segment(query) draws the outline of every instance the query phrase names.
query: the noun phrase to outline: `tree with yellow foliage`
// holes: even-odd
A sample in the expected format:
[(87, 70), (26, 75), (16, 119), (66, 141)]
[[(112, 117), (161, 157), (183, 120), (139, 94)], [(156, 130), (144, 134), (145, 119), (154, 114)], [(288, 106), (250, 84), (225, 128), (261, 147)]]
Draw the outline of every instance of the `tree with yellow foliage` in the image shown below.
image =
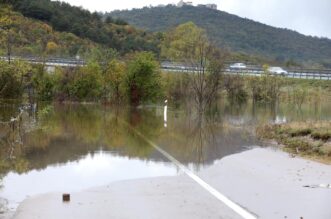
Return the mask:
[(126, 70), (126, 64), (123, 62), (113, 59), (114, 60), (110, 61), (104, 74), (104, 84), (105, 82), (104, 89), (106, 98), (109, 99), (113, 97), (116, 102), (119, 102), (122, 97), (124, 92), (123, 89), (123, 84), (125, 76)]
[(47, 43), (46, 49), (46, 53), (49, 54), (53, 54), (58, 48), (58, 46), (55, 42), (51, 41)]

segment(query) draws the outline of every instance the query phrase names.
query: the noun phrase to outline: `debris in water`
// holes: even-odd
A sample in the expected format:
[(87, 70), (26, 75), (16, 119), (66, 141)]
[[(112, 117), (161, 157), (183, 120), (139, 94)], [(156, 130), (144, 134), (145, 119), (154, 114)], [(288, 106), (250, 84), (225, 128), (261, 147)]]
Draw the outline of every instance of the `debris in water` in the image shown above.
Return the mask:
[(70, 202), (70, 194), (63, 194), (63, 202)]
[(302, 187), (309, 188), (322, 188), (331, 189), (331, 184), (321, 184), (317, 185), (306, 185)]

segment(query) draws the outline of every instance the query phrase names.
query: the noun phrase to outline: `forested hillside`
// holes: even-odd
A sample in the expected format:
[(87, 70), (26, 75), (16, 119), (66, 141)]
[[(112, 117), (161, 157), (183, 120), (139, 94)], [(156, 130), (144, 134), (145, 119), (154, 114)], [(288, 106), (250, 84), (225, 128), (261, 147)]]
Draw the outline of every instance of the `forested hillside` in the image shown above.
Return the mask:
[[(79, 7), (75, 7), (63, 2), (46, 0), (1, 0), (0, 3), (10, 5), (14, 11), (21, 13), (23, 16), (44, 22), (45, 23), (56, 31), (71, 33), (83, 39), (87, 39), (91, 41), (109, 48), (113, 48), (123, 54), (132, 51), (139, 51), (146, 50), (158, 53), (158, 47), (159, 41), (157, 35), (149, 34), (144, 31), (139, 30), (127, 24), (126, 22), (119, 19), (113, 19), (110, 17), (104, 20), (98, 13), (92, 13)], [(2, 11), (2, 16), (4, 16)]]
[(45, 55), (74, 56), (78, 54), (78, 53), (83, 54), (96, 47), (96, 44), (89, 40), (82, 39), (71, 33), (54, 31), (52, 27), (45, 23), (24, 17), (22, 14), (12, 11), (10, 7), (0, 7), (0, 55), (7, 55), (8, 51), (12, 55), (16, 54), (23, 55)]
[(227, 46), (233, 51), (238, 52), (242, 52), (253, 55), (260, 55), (274, 59), (280, 62), (290, 61), (308, 62), (306, 61), (318, 62), (331, 67), (331, 39), (319, 38), (302, 35), (297, 32), (286, 29), (276, 28), (220, 11), (199, 7), (186, 6), (181, 8), (174, 7), (169, 5), (165, 7), (158, 7), (118, 11), (111, 12), (110, 15), (117, 18), (124, 19), (133, 25), (151, 31), (164, 31), (186, 22), (191, 21), (207, 31), (209, 37), (219, 46)]

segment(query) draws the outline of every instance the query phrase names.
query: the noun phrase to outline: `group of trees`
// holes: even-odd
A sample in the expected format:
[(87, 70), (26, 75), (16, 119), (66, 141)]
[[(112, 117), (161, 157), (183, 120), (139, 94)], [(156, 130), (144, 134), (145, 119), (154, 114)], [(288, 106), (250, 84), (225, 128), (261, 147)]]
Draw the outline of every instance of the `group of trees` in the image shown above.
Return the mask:
[[(146, 102), (154, 102), (165, 94), (170, 98), (175, 93), (177, 99), (184, 96), (194, 99), (199, 113), (203, 113), (216, 99), (223, 89), (227, 91), (229, 99), (244, 102), (251, 93), (253, 99), (257, 101), (269, 102), (274, 101), (278, 98), (281, 85), (281, 80), (266, 73), (263, 77), (256, 78), (250, 78), (248, 84), (239, 76), (234, 77), (223, 75), (224, 63), (228, 55), (227, 51), (217, 49), (208, 39), (206, 32), (190, 21), (169, 31), (165, 34), (161, 46), (161, 57), (183, 64), (190, 69), (184, 76), (166, 81), (162, 81), (159, 64), (154, 54), (149, 52), (137, 52), (122, 57), (114, 50), (91, 49), (88, 66), (76, 68), (56, 68), (55, 73), (46, 72), (45, 66), (41, 65), (32, 66), (21, 62), (1, 62), (0, 82), (0, 98), (17, 98), (22, 96), (24, 90), (29, 89), (29, 94), (34, 93), (33, 97), (39, 100), (78, 101), (91, 101), (118, 102), (126, 100), (134, 105)], [(57, 46), (50, 40), (45, 46), (45, 52), (51, 51)]]
[(224, 63), (227, 59), (229, 54), (226, 50), (220, 50), (209, 41), (205, 31), (197, 26), (192, 21), (178, 26), (167, 33), (161, 47), (161, 56), (166, 58), (183, 64), (189, 68), (187, 80), (188, 86), (184, 86), (187, 91), (187, 87), (191, 92), (184, 95), (190, 95), (194, 98), (197, 108), (200, 113), (205, 112), (207, 108), (211, 105), (222, 92), (221, 91), (225, 90), (228, 98), (231, 102), (237, 102), (241, 103), (246, 101), (250, 96), (255, 102), (272, 103), (277, 101), (280, 95), (281, 89), (284, 84), (282, 77), (271, 74), (268, 70), (268, 66), (264, 66), (264, 74), (260, 77), (248, 77), (236, 75), (224, 75)]
[(141, 52), (129, 54), (120, 58), (115, 50), (109, 50), (105, 51), (97, 50), (92, 54), (89, 62), (86, 66), (77, 68), (57, 68), (53, 74), (46, 72), (43, 65), (32, 66), (18, 62), (11, 63), (1, 62), (2, 68), (0, 72), (1, 81), (0, 88), (0, 98), (16, 98), (21, 96), (24, 88), (33, 89), (36, 98), (40, 100), (79, 101), (91, 101), (118, 102), (126, 100), (135, 106), (145, 102), (153, 102), (165, 96), (170, 99), (174, 93), (177, 99), (185, 96), (193, 99), (199, 113), (203, 113), (216, 99), (224, 89), (231, 101), (243, 102), (251, 95), (254, 101), (271, 102), (278, 100), (282, 83), (282, 79), (269, 74), (265, 66), (266, 73), (262, 76), (244, 79), (243, 77), (223, 75), (224, 63), (228, 55), (227, 51), (217, 49), (208, 39), (205, 31), (189, 21), (167, 32), (161, 45), (161, 56), (168, 59), (185, 65), (189, 70), (179, 78), (162, 77), (159, 64), (154, 54), (150, 52)]
[(105, 64), (92, 61), (87, 65), (83, 67), (70, 69), (57, 68), (53, 74), (46, 71), (44, 65), (32, 65), (16, 61), (11, 63), (5, 62), (0, 62), (0, 98), (21, 98), (25, 89), (32, 89), (34, 94), (34, 98), (44, 101), (56, 100), (61, 101), (91, 101), (118, 102), (127, 100), (134, 105), (155, 100), (162, 95), (162, 90), (159, 65), (155, 58), (155, 55), (149, 52), (134, 53), (130, 55), (126, 62), (114, 58)]
[(230, 75), (226, 75), (224, 78), (224, 89), (226, 90), (228, 99), (231, 102), (242, 103), (246, 102), (250, 97), (254, 102), (263, 103), (270, 103), (274, 104), (278, 101), (281, 93), (281, 88), (285, 86), (284, 80), (285, 80), (282, 76), (278, 76), (270, 73), (266, 64), (264, 67), (264, 73), (260, 77), (254, 76)]
[(275, 103), (278, 99), (280, 94), (281, 88), (284, 84), (283, 79), (281, 76), (276, 76), (267, 71), (268, 67), (269, 66), (264, 66), (264, 74), (259, 77), (253, 77), (250, 79), (250, 83), (249, 85), (251, 89), (252, 95), (253, 101)]

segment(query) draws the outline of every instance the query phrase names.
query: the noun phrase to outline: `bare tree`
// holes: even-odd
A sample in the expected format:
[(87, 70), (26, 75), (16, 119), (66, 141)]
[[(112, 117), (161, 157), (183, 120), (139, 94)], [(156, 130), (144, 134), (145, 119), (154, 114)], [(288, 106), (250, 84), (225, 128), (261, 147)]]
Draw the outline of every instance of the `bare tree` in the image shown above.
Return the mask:
[(213, 100), (215, 100), (221, 87), (221, 80), (223, 71), (225, 55), (221, 53), (221, 51), (207, 42), (201, 41), (198, 46), (198, 55), (195, 60), (186, 61), (186, 65), (189, 65), (191, 70), (191, 84), (193, 92), (194, 99), (199, 113), (203, 113), (206, 109), (206, 107), (210, 106)]
[(185, 71), (189, 74), (190, 84), (192, 91), (191, 93), (195, 102), (199, 113), (203, 113), (216, 97), (219, 91), (221, 83), (220, 83), (224, 66), (224, 61), (227, 53), (219, 49), (211, 43), (210, 43), (204, 30), (198, 27), (190, 21), (188, 23), (180, 25), (176, 28), (168, 33), (167, 34), (163, 43), (161, 51), (162, 55), (180, 63), (185, 66)]

